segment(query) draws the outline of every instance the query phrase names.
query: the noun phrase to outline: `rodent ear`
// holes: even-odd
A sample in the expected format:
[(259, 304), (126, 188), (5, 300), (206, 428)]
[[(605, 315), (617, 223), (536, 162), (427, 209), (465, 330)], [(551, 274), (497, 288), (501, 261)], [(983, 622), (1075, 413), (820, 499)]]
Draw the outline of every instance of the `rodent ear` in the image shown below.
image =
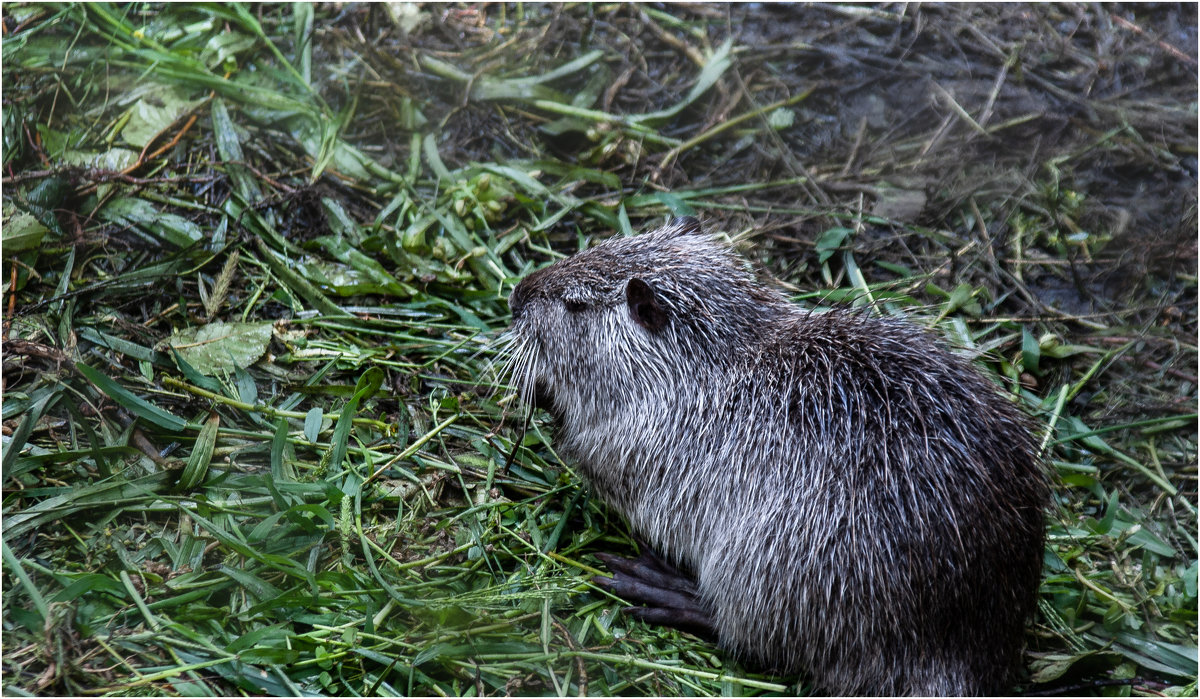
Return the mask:
[(626, 299), (630, 314), (634, 321), (643, 327), (654, 332), (661, 330), (668, 323), (668, 315), (666, 310), (660, 302), (654, 289), (650, 284), (640, 278), (633, 278), (628, 283), (626, 289)]

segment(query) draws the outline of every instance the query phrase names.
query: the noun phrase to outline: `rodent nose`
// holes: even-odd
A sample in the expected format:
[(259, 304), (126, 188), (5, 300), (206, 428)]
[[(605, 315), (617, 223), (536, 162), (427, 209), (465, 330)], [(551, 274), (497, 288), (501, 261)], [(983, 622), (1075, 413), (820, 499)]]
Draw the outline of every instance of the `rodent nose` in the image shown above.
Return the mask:
[(534, 295), (538, 282), (545, 274), (549, 268), (544, 268), (528, 274), (511, 292), (508, 300), (513, 321), (519, 320), (529, 302)]
[(513, 321), (519, 320), (527, 304), (528, 298), (528, 291), (527, 286), (523, 280), (513, 290), (510, 294), (508, 301)]

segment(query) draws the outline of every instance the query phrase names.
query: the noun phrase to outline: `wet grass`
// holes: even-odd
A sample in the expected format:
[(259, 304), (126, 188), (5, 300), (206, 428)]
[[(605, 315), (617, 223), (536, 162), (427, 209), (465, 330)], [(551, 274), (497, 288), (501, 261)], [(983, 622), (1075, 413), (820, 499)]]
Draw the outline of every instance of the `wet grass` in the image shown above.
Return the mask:
[(748, 670), (696, 637), (631, 621), (588, 580), (600, 567), (594, 552), (631, 550), (629, 533), (554, 452), (548, 427), (493, 391), (491, 338), (507, 324), (507, 293), (522, 275), (605, 234), (638, 232), (672, 215), (699, 214), (808, 304), (869, 303), (914, 315), (969, 351), (1039, 419), (1056, 485), (1038, 617), (1030, 628), (1026, 690), (1196, 694), (1196, 20), (1194, 7), (999, 6), (965, 7), (487, 6), (11, 5), (3, 6), (4, 686), (5, 694), (795, 694), (804, 680)]

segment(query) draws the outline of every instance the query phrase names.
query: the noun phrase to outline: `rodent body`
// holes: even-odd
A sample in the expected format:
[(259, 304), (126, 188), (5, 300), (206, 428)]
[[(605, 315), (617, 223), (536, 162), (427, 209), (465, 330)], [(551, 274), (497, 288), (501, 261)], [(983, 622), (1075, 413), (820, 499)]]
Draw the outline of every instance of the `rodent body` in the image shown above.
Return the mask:
[(1026, 418), (987, 379), (908, 322), (844, 310), (816, 313), (800, 309), (754, 278), (731, 250), (699, 232), (699, 223), (687, 218), (640, 237), (612, 239), (527, 277), (509, 297), (514, 319), (510, 333), (514, 383), (527, 401), (549, 410), (558, 421), (557, 445), (581, 467), (600, 495), (671, 563), (691, 573), (721, 645), (780, 673), (805, 672), (821, 690), (843, 694), (976, 694), (1003, 691), (1019, 658), (1024, 626), (1033, 609), (1041, 567), (1047, 487)]

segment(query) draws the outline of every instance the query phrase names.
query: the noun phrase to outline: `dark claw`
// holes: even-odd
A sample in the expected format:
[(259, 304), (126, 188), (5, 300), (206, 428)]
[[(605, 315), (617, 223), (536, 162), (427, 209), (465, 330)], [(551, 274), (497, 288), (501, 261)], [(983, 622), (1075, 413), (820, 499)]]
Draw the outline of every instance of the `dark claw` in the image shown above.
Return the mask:
[(634, 537), (637, 543), (641, 552), (637, 560), (667, 575), (689, 583), (694, 589), (694, 582), (692, 578), (684, 574), (673, 565), (658, 555), (654, 548), (645, 541), (639, 537)]
[(647, 606), (626, 608), (626, 612), (647, 622), (674, 628), (715, 639), (716, 634), (708, 611), (698, 597), (697, 585), (692, 578), (682, 573), (654, 553), (652, 549), (642, 543), (642, 554), (635, 560), (608, 554), (596, 554), (614, 573), (614, 577), (595, 577), (591, 580), (599, 587), (627, 600)]
[(627, 607), (623, 611), (648, 623), (674, 628), (700, 636), (715, 640), (717, 634), (707, 613), (696, 609), (658, 608), (650, 607)]
[(598, 585), (625, 599), (655, 607), (663, 607), (684, 609), (697, 606), (694, 595), (687, 594), (656, 586), (652, 583), (632, 577), (619, 571), (613, 578), (592, 578)]
[(649, 549), (643, 547), (643, 554), (637, 559), (630, 559), (610, 554), (599, 553), (595, 555), (613, 571), (638, 580), (649, 585), (668, 590), (684, 593), (694, 598), (696, 591), (696, 586), (694, 581), (675, 570), (655, 555), (648, 553)]

